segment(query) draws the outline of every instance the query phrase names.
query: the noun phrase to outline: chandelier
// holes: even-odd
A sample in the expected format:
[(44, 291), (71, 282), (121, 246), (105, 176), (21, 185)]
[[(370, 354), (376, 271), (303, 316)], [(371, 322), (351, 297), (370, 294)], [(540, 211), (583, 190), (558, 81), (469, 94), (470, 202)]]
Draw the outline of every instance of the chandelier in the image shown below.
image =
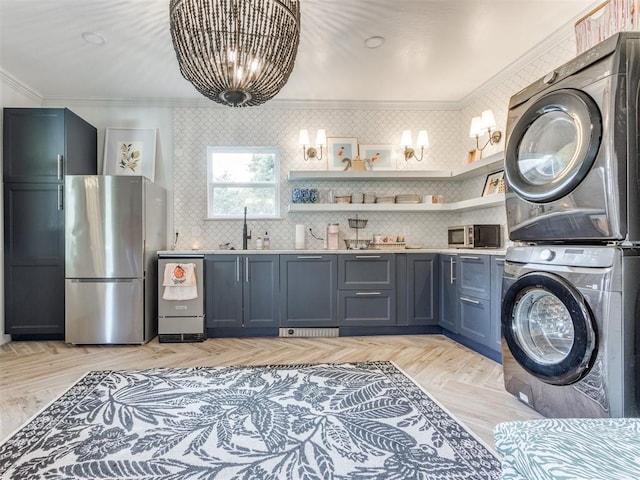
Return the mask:
[(216, 102), (235, 107), (260, 105), (274, 97), (286, 83), (293, 68), (299, 42), (300, 30), (300, 11), (299, 0), (170, 0), (170, 28), (173, 43), (181, 73), (200, 93)]

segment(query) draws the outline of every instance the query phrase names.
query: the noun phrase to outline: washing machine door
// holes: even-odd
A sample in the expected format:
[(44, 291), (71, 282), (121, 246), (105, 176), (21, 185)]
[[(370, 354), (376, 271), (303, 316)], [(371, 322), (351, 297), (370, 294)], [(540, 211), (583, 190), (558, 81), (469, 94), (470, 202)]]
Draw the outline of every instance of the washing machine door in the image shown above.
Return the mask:
[(525, 110), (511, 132), (505, 155), (505, 175), (508, 186), (520, 197), (533, 203), (545, 203), (554, 201), (565, 196), (575, 189), (589, 172), (597, 155), (602, 137), (602, 123), (600, 111), (592, 98), (582, 91), (573, 89), (562, 89), (544, 95)]
[(544, 382), (555, 385), (568, 385), (576, 382), (587, 374), (595, 358), (596, 336), (592, 314), (581, 293), (561, 277), (547, 272), (535, 272), (526, 274), (519, 278), (508, 288), (503, 297), (502, 310), (502, 326), (503, 338), (516, 361), (527, 371)]

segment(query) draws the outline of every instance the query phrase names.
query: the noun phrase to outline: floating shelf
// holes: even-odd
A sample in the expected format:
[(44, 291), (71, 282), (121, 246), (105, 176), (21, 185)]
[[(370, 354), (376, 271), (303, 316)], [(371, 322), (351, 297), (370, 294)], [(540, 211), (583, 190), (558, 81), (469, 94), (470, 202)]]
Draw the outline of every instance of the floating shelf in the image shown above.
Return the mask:
[(336, 212), (340, 211), (349, 212), (460, 212), (493, 207), (504, 205), (505, 198), (505, 194), (494, 194), (488, 196), (470, 199), (457, 202), (437, 204), (427, 204), (423, 203), (411, 204), (362, 204), (340, 203), (290, 204), (288, 208), (289, 213), (308, 212)]
[(397, 180), (413, 181), (420, 180), (462, 180), (485, 173), (487, 174), (500, 169), (504, 167), (504, 155), (502, 151), (455, 170), (404, 170), (382, 171), (371, 170), (367, 171), (329, 171), (323, 170), (289, 171), (288, 182), (309, 181), (374, 181)]

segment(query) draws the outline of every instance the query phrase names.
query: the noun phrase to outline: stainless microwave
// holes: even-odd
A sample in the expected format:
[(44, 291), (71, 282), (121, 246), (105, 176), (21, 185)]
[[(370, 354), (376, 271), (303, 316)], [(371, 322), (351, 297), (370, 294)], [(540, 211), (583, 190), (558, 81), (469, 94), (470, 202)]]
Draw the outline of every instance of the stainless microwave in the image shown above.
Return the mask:
[(498, 224), (469, 224), (471, 225), (452, 226), (448, 227), (448, 246), (451, 248), (499, 248), (501, 245), (501, 226)]

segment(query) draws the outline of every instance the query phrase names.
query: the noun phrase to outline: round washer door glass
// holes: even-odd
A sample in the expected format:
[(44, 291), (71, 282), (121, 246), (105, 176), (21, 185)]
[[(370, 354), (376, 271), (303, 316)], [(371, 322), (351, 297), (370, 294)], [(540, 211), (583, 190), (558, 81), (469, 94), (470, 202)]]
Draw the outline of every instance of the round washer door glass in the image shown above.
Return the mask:
[(602, 127), (599, 109), (591, 97), (579, 90), (563, 89), (543, 96), (528, 108), (519, 119), (511, 133), (505, 156), (505, 175), (509, 185), (520, 197), (532, 202), (547, 202), (556, 200), (570, 193), (582, 180), (590, 170), (596, 157), (602, 137)]
[(588, 371), (596, 352), (596, 336), (593, 317), (581, 293), (561, 277), (545, 272), (532, 272), (519, 278), (505, 292), (502, 304), (502, 330), (504, 339), (515, 360), (526, 370), (544, 382), (556, 385), (568, 385), (580, 380)]
[(536, 362), (542, 365), (552, 365), (563, 361), (568, 357), (575, 339), (575, 334), (570, 313), (560, 299), (547, 291), (533, 288), (524, 292), (515, 305), (513, 316), (513, 329), (515, 337), (526, 355)]

